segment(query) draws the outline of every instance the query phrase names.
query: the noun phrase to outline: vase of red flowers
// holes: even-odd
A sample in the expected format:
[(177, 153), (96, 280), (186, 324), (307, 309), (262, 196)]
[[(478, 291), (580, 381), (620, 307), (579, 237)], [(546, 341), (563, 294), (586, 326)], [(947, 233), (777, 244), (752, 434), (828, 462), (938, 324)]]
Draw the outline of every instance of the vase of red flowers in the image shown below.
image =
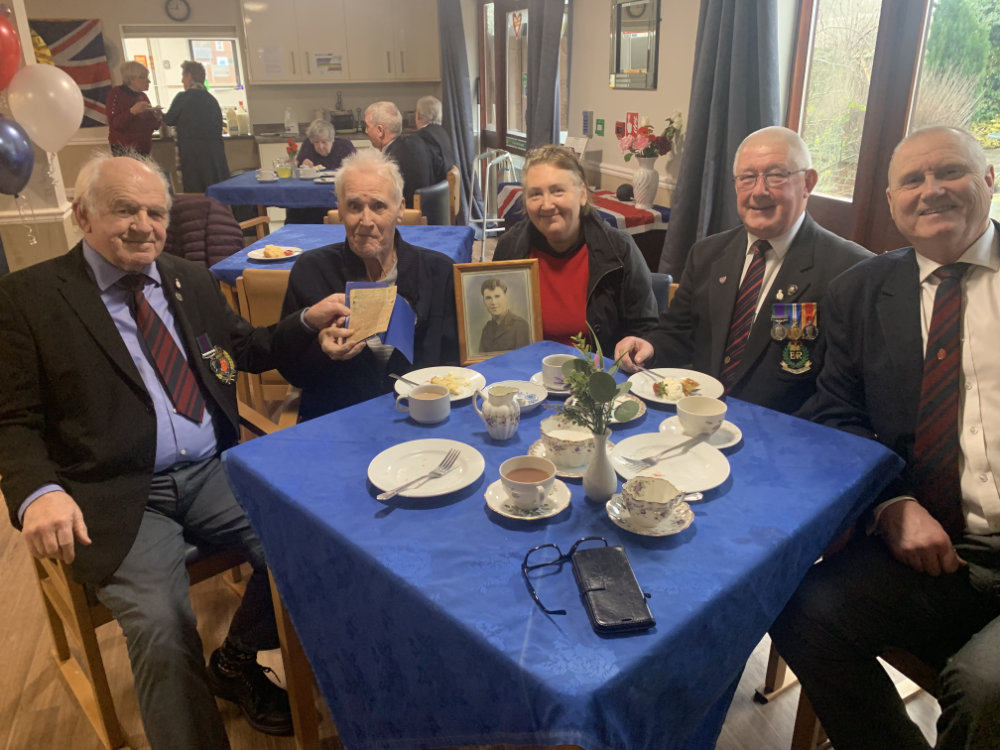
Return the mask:
[(287, 138), (286, 152), (288, 156), (288, 163), (290, 167), (291, 175), (294, 178), (298, 177), (298, 164), (296, 158), (299, 148), (293, 138)]
[(652, 127), (645, 121), (633, 135), (626, 135), (621, 138), (619, 145), (624, 154), (624, 159), (627, 163), (634, 155), (639, 165), (633, 176), (633, 187), (635, 206), (642, 209), (648, 209), (652, 207), (659, 184), (659, 175), (654, 166), (656, 159), (673, 151), (676, 138), (680, 131), (680, 114), (676, 113), (666, 119), (666, 126), (660, 135), (656, 135)]

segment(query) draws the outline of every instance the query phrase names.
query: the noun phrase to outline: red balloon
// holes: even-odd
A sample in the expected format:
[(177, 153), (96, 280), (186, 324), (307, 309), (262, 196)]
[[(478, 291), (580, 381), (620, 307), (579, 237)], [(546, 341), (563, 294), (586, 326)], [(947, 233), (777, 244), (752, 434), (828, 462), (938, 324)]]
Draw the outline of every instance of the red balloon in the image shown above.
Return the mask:
[(19, 39), (16, 32), (7, 18), (0, 14), (0, 90), (6, 89), (11, 80), (20, 67), (21, 59), (21, 49)]

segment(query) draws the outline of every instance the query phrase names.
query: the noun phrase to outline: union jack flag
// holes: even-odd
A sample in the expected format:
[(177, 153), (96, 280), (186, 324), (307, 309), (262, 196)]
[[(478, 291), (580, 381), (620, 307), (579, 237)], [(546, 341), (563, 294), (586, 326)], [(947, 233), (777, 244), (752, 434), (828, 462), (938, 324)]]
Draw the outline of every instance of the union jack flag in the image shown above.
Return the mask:
[(110, 71), (106, 58), (100, 20), (86, 20), (29, 20), (30, 29), (44, 41), (56, 65), (70, 76), (80, 87), (84, 100), (84, 115), (82, 127), (107, 126), (106, 100), (111, 87)]

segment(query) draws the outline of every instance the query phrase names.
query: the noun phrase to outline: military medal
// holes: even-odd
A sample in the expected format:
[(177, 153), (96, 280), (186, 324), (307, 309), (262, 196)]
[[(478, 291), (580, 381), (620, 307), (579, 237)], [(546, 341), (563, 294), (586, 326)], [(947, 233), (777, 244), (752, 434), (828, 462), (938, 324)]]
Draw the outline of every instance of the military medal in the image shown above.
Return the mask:
[(804, 335), (804, 324), (803, 319), (805, 312), (804, 307), (808, 304), (813, 305), (812, 320), (815, 320), (815, 303), (790, 303), (785, 305), (789, 323), (787, 330), (787, 342), (782, 352), (782, 359), (779, 366), (785, 371), (794, 374), (800, 374), (810, 371), (812, 367), (812, 362), (809, 350), (802, 342)]
[(198, 337), (198, 342), (202, 358), (207, 360), (213, 373), (223, 384), (232, 384), (237, 378), (237, 371), (234, 359), (226, 350), (219, 346), (213, 346), (205, 333)]
[(787, 328), (785, 324), (789, 321), (785, 310), (786, 305), (782, 303), (774, 303), (771, 319), (771, 329), (770, 334), (772, 339), (776, 341), (783, 341), (787, 335)]

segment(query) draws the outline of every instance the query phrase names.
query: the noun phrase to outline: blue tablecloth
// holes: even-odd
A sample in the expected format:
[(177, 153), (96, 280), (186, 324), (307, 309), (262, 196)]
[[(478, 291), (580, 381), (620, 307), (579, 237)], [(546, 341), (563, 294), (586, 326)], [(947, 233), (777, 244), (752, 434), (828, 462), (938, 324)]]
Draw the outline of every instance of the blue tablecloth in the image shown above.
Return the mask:
[[(502, 743), (542, 745), (576, 744), (591, 750), (654, 750), (713, 747), (736, 682), (749, 655), (821, 550), (897, 472), (901, 460), (876, 443), (731, 399), (728, 418), (743, 430), (744, 441), (730, 456), (732, 476), (696, 506), (694, 525), (676, 536), (652, 539), (619, 530), (607, 517), (603, 505), (585, 500), (580, 484), (570, 482), (572, 507), (552, 519), (536, 522), (510, 521), (488, 510), (483, 496), (504, 458), (525, 453), (538, 436), (545, 407), (523, 417), (518, 434), (507, 443), (493, 443), (469, 402), (458, 403), (445, 423), (420, 426), (396, 411), (388, 395), (234, 448), (223, 457), (232, 486), (263, 542), (272, 572), (347, 749), (387, 750)], [(520, 563), (531, 546), (554, 541), (565, 553), (576, 539), (595, 533), (624, 546), (658, 625), (640, 634), (601, 638), (591, 630), (568, 566), (535, 582), (545, 605), (569, 610), (565, 616), (547, 616), (532, 601), (521, 578)], [(379, 504), (365, 474), (370, 460), (383, 449), (403, 441), (429, 437), (455, 438), (475, 446), (485, 456), (485, 474), (468, 489), (436, 499)], [(532, 376), (545, 354), (568, 350), (560, 344), (544, 342), (477, 364), (489, 381)], [(655, 430), (671, 412), (651, 408), (641, 420), (616, 429), (612, 440)]]
[(235, 176), (206, 188), (205, 194), (227, 205), (259, 205), (289, 208), (319, 207), (331, 209), (338, 207), (333, 183), (316, 184), (312, 179), (284, 178), (271, 182), (258, 182), (254, 171)]
[[(254, 261), (248, 257), (249, 252), (270, 244), (300, 248), (306, 251), (345, 240), (345, 230), (343, 225), (292, 224), (284, 226), (255, 243), (212, 266), (210, 270), (219, 280), (233, 286), (245, 268), (291, 269), (295, 258), (285, 261)], [(407, 225), (398, 227), (403, 239), (414, 245), (438, 251), (450, 257), (457, 263), (466, 263), (471, 261), (474, 230), (466, 226), (437, 226)]]

